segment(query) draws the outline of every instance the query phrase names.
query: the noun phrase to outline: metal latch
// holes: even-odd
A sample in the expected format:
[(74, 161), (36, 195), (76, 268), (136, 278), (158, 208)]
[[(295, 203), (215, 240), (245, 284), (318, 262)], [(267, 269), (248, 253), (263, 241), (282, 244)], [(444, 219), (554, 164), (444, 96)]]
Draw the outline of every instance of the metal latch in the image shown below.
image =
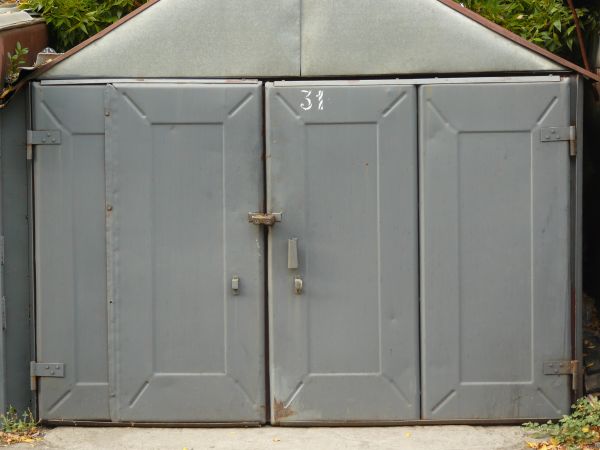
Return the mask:
[(275, 222), (281, 222), (282, 218), (282, 213), (270, 213), (254, 212), (252, 213), (248, 213), (248, 221), (253, 224), (258, 225), (262, 225), (271, 226), (275, 224)]
[(543, 371), (544, 375), (572, 375), (572, 389), (577, 392), (578, 388), (579, 380), (580, 365), (579, 361), (575, 360), (569, 361), (549, 361), (544, 363), (543, 367)]
[(27, 146), (27, 159), (32, 159), (32, 149), (34, 145), (61, 145), (61, 134), (60, 130), (27, 130), (26, 144)]
[(541, 129), (541, 133), (540, 138), (541, 142), (550, 142), (567, 141), (570, 143), (570, 147), (569, 152), (571, 156), (575, 156), (577, 150), (576, 143), (577, 131), (575, 126), (569, 126), (567, 127), (546, 127)]

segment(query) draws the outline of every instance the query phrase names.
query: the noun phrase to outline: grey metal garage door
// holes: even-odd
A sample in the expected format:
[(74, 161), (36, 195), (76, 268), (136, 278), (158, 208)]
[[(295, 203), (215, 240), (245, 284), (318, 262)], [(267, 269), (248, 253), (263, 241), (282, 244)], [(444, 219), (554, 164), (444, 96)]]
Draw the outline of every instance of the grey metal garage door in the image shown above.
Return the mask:
[(105, 102), (83, 98), (86, 87), (36, 86), (36, 127), (61, 130), (62, 145), (39, 147), (36, 152), (37, 259), (38, 271), (38, 361), (65, 363), (65, 378), (41, 378), (40, 409), (42, 419), (110, 419), (119, 421), (216, 422), (265, 422), (263, 241), (261, 231), (246, 224), (247, 212), (261, 208), (262, 94), (259, 82), (241, 84), (118, 84), (106, 86)]
[(569, 195), (569, 146), (565, 139), (569, 125), (569, 83), (563, 82), (424, 86), (420, 88), (421, 289), (423, 417), (429, 419), (453, 419), (543, 417), (559, 417), (568, 411), (570, 403), (570, 377), (554, 375), (546, 363), (570, 360)]
[[(40, 418), (150, 422), (265, 422), (266, 382), (270, 381), (271, 423), (379, 422), (424, 419), (492, 419), (561, 416), (570, 404), (570, 377), (554, 374), (552, 365), (571, 357), (569, 237), (569, 82), (431, 84), (418, 88), (392, 81), (374, 81), (280, 82), (267, 84), (265, 111), (260, 82), (166, 82), (68, 86), (34, 84), (34, 128), (51, 132), (34, 153), (37, 353), (42, 375), (38, 385)], [(268, 280), (269, 304), (269, 381), (265, 373), (265, 259), (262, 228), (248, 224), (248, 212), (266, 211), (278, 219), (269, 229)], [(263, 209), (263, 113), (266, 117), (267, 206)]]
[(267, 85), (267, 183), (269, 212), (282, 213), (282, 220), (269, 229), (270, 342), (272, 419), (274, 423), (354, 421), (381, 421), (419, 418), (418, 318), (416, 88), (382, 81), (381, 85), (359, 86), (341, 82), (337, 85), (282, 83)]

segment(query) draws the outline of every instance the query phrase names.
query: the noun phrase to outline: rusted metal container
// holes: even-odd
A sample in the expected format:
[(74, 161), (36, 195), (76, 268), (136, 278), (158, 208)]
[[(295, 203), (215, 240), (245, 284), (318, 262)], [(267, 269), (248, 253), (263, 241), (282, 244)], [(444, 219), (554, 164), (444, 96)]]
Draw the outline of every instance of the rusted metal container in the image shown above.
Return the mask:
[(48, 36), (46, 24), (42, 19), (33, 18), (23, 11), (18, 11), (12, 8), (0, 8), (0, 53), (1, 57), (0, 68), (0, 86), (4, 86), (8, 69), (8, 62), (7, 53), (13, 53), (15, 49), (17, 42), (20, 42), (21, 46), (30, 49), (25, 58), (27, 66), (33, 66), (38, 53), (48, 45)]

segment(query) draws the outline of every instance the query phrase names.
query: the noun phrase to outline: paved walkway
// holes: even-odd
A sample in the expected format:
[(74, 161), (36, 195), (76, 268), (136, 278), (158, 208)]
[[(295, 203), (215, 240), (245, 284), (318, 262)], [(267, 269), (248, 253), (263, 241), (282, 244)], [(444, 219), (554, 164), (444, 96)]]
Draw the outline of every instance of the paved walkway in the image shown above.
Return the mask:
[[(373, 450), (507, 450), (521, 450), (525, 448), (525, 438), (519, 427), (424, 426), (420, 427), (352, 428), (284, 428), (272, 427), (241, 429), (120, 428), (59, 427), (48, 431), (45, 440), (32, 447), (37, 450), (46, 449), (151, 449), (202, 450), (206, 449), (225, 450), (337, 450)], [(31, 444), (22, 444), (11, 447), (20, 449), (32, 448)]]

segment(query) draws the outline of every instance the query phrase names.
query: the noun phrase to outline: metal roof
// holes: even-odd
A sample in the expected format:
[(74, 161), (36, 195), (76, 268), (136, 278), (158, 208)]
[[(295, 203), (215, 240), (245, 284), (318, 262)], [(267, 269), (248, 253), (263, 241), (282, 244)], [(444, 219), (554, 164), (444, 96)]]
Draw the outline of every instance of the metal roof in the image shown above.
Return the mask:
[(41, 69), (36, 76), (45, 79), (129, 77), (133, 78), (208, 77), (307, 77), (457, 73), (488, 73), (553, 72), (571, 69), (597, 81), (600, 77), (526, 41), (450, 0), (151, 0), (146, 5)]

